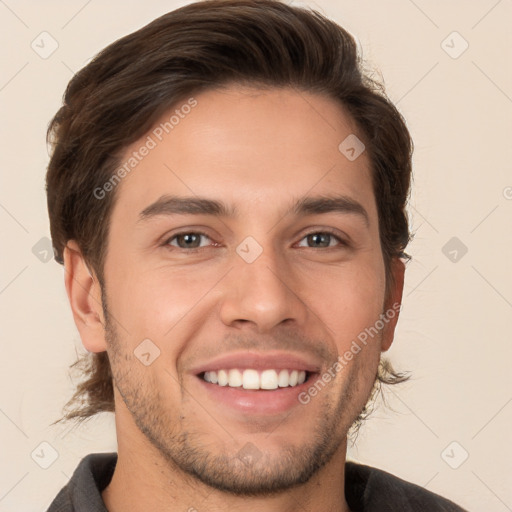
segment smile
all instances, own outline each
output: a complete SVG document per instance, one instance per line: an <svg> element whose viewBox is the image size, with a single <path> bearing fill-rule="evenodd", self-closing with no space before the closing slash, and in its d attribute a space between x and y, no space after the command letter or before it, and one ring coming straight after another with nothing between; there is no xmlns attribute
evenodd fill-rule
<svg viewBox="0 0 512 512"><path fill-rule="evenodd" d="M213 384L235 388L242 388L248 390L272 390L280 388L294 387L303 384L307 378L307 372L303 370L289 369L266 369L261 371L250 369L221 369L217 371L207 371L203 373L203 380Z"/></svg>

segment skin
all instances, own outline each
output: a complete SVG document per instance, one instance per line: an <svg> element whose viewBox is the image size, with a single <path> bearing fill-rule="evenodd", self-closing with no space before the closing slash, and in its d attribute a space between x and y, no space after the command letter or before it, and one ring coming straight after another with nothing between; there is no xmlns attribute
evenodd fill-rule
<svg viewBox="0 0 512 512"><path fill-rule="evenodd" d="M298 404L279 414L243 414L231 407L220 407L190 370L213 357L243 349L262 353L282 349L318 362L323 375L363 330L377 322L379 315L401 301L405 265L397 258L392 265L395 284L385 298L385 270L378 232L378 217L367 152L350 162L338 149L340 142L357 131L342 107L327 97L286 89L251 89L233 85L221 90L211 90L194 96L198 105L160 142L117 187L117 201L112 213L105 269L106 294L102 295L96 276L88 270L76 242L70 241L65 252L66 286L73 314L85 348L92 352L108 351L114 376L118 461L112 481L102 494L109 512L155 510L165 511L208 510L297 511L349 511L343 492L347 431L367 401L374 382L380 354L391 346L398 314L306 405ZM237 207L238 217L222 218L209 215L161 215L138 223L138 214L164 194L208 197ZM299 217L285 212L299 196L346 195L361 204L368 214L368 225L358 214L333 212ZM248 235L256 239L263 252L253 263L247 263L235 250ZM160 350L160 356L147 367L132 352L148 337ZM195 253L175 233L204 231ZM242 463L238 453L248 445L258 456L248 464ZM310 233L324 233L328 228L336 233L320 242L307 238ZM145 137L126 150L126 156L143 144ZM109 313L106 319L101 306L102 298Z"/></svg>

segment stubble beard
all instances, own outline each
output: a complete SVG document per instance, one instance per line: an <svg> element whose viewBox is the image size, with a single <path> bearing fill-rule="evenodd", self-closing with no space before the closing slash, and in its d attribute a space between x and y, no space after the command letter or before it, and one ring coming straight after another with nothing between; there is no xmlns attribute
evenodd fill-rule
<svg viewBox="0 0 512 512"><path fill-rule="evenodd" d="M323 401L309 439L299 446L281 444L277 454L249 443L241 450L236 450L236 439L233 440L233 453L217 453L211 448L220 445L210 439L206 442L202 438L205 434L178 418L171 415L165 407L157 386L148 386L142 376L144 368L136 368L133 355L123 350L123 344L105 306L105 330L114 383L136 425L155 448L173 473L177 471L212 488L237 496L266 496L279 493L308 482L317 472L329 462L346 441L347 433L360 411L354 409L353 400L356 395L359 372L355 366L345 380L344 390L335 404ZM308 414L308 406L300 405L303 409L299 414ZM243 452L252 452L248 459ZM279 432L279 425L274 432Z"/></svg>

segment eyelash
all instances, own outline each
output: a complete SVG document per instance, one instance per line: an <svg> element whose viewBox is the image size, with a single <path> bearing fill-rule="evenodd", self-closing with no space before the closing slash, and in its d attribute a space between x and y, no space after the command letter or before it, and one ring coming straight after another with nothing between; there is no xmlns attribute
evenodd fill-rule
<svg viewBox="0 0 512 512"><path fill-rule="evenodd" d="M168 248L173 247L169 250L176 250L186 252L197 252L201 250L207 249L209 247L201 247L189 248L187 249L174 246L170 246L170 242L180 236L190 234L198 235L203 236L211 240L211 239L206 233L199 231L184 231L176 233L171 237L166 239L162 245ZM327 234L335 238L339 242L339 246L346 247L349 245L346 241L342 239L333 231L328 229L325 229L320 231L312 231L304 235L301 239L301 241L309 236L316 234ZM332 247L328 246L329 247L321 247L317 249L332 249L337 246ZM313 247L306 247L312 249L316 249Z"/></svg>

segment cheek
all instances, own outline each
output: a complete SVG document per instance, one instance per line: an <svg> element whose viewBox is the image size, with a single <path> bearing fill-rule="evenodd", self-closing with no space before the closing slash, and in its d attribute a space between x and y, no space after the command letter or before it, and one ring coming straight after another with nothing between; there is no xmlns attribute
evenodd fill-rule
<svg viewBox="0 0 512 512"><path fill-rule="evenodd" d="M314 300L316 304L315 310L329 328L331 333L336 338L339 351L348 343L348 344L367 328L374 325L382 312L385 289L385 282L383 265L374 264L366 266L353 266L345 268L341 271L334 269L324 275L322 281L324 285L322 293L315 292L310 294L310 301Z"/></svg>
<svg viewBox="0 0 512 512"><path fill-rule="evenodd" d="M202 299L207 291L218 281L218 273L195 272L191 268L171 269L167 266L147 269L140 262L129 265L120 262L108 277L108 302L111 312L124 329L124 336L127 332L135 345L145 338L153 339L157 345L164 347L163 340L172 340L174 348L178 349L179 341L184 334L183 330L190 322L185 321L202 309L207 300Z"/></svg>

